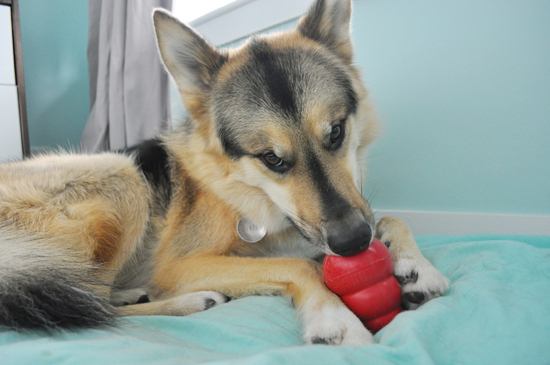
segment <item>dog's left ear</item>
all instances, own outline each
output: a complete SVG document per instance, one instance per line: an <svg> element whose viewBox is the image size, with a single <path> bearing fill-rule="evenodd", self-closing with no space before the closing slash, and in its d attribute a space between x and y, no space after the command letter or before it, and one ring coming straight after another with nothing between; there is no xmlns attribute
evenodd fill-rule
<svg viewBox="0 0 550 365"><path fill-rule="evenodd" d="M324 45L346 60L347 62L351 62L352 56L352 46L350 36L351 0L316 0L307 14L300 19L297 28L302 35Z"/></svg>
<svg viewBox="0 0 550 365"><path fill-rule="evenodd" d="M182 23L168 12L162 9L156 9L153 14L154 26L160 53L165 66L175 80L188 110L195 109L198 99L212 88L217 73L227 59L226 55L221 53L190 26Z"/></svg>

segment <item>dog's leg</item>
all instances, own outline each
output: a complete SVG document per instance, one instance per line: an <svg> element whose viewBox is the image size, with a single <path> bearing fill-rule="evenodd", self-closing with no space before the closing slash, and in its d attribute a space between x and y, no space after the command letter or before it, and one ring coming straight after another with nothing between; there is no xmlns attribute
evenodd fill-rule
<svg viewBox="0 0 550 365"><path fill-rule="evenodd" d="M154 315L184 316L209 309L219 304L227 302L230 299L225 295L210 291L200 291L192 293L180 295L173 298L139 304L128 305L118 308L118 314L125 316Z"/></svg>
<svg viewBox="0 0 550 365"><path fill-rule="evenodd" d="M150 302L150 298L148 293L143 289L137 288L135 289L122 290L112 289L110 295L110 303L116 307L129 305L132 304L138 304Z"/></svg>
<svg viewBox="0 0 550 365"><path fill-rule="evenodd" d="M182 312L177 307L181 299L187 300L188 296L199 295L205 291L214 291L235 298L253 295L283 295L291 298L298 311L298 315L304 322L304 339L311 344L320 343L338 345L362 345L374 343L374 338L355 315L344 305L338 297L327 289L323 281L320 265L310 260L285 258L257 258L214 256L204 256L186 257L179 262L163 265L164 271L156 274L157 286L175 285L169 291L175 294L186 294L163 301L148 303L135 306L123 307L129 309L131 314L162 314L178 314Z"/></svg>
<svg viewBox="0 0 550 365"><path fill-rule="evenodd" d="M376 227L376 237L388 247L392 255L394 262L394 274L402 287L402 303L405 309L415 309L426 302L443 294L449 288L449 280L438 271L429 261L425 259L417 245L407 224L396 218L386 217L380 220Z"/></svg>

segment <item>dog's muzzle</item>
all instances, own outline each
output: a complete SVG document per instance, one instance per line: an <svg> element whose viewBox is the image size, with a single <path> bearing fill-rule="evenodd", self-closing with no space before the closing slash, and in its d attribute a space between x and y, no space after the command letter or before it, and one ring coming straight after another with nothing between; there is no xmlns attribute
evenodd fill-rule
<svg viewBox="0 0 550 365"><path fill-rule="evenodd" d="M342 256L352 256L357 254L368 248L372 240L372 231L368 223L361 216L355 216L351 219L344 219L334 222L329 223L326 227L329 248L331 249L333 253Z"/></svg>

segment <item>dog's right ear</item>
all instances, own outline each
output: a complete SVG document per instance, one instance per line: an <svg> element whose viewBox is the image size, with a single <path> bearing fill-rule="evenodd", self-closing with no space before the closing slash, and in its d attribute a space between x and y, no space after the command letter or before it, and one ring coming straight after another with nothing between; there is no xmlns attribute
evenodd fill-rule
<svg viewBox="0 0 550 365"><path fill-rule="evenodd" d="M350 24L352 5L350 0L316 0L311 7L308 13L299 20L297 28L302 35L324 45L351 63L352 53L352 48L350 32Z"/></svg>
<svg viewBox="0 0 550 365"><path fill-rule="evenodd" d="M219 52L199 34L192 28L182 23L168 12L162 9L156 9L153 14L153 21L159 50L165 66L176 82L186 105L190 109L189 103L195 104L193 99L208 92L218 71L228 58Z"/></svg>

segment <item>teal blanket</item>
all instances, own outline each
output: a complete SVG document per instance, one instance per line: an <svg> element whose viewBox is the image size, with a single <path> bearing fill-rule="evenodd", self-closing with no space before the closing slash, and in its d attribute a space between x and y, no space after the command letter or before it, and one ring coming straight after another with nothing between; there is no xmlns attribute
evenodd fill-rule
<svg viewBox="0 0 550 365"><path fill-rule="evenodd" d="M445 296L433 300L415 311L401 313L387 326L376 335L378 344L364 347L332 347L324 345L304 346L301 338L300 327L295 321L294 311L283 298L251 297L233 301L204 312L186 317L139 317L122 319L119 327L58 334L54 336L37 333L20 334L12 331L0 331L0 364L176 364L199 363L230 364L431 364L546 364L550 362L550 237L486 235L471 236L424 236L416 238L424 255L451 280L451 287Z"/></svg>

